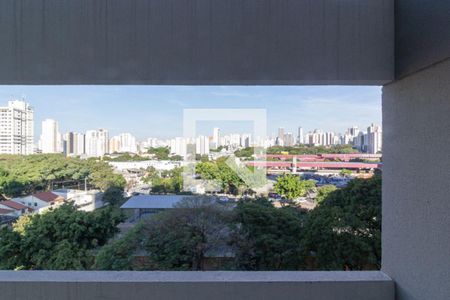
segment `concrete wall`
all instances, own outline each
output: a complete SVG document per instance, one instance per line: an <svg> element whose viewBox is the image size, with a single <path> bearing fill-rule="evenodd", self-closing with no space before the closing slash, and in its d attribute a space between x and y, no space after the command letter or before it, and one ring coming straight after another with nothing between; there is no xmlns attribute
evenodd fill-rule
<svg viewBox="0 0 450 300"><path fill-rule="evenodd" d="M61 300L65 299L80 300L96 300L100 299L115 300L123 299L142 300L156 299L163 300L193 299L198 300L219 300L223 299L244 300L255 299L262 300L277 299L290 300L323 300L327 299L340 300L394 300L394 284L388 277L380 272L67 272L33 271L5 272L0 271L0 299L29 300Z"/></svg>
<svg viewBox="0 0 450 300"><path fill-rule="evenodd" d="M447 58L450 54L450 0L396 0L395 2L396 58L396 77L399 78L432 64Z"/></svg>
<svg viewBox="0 0 450 300"><path fill-rule="evenodd" d="M424 70L388 85L383 88L383 205L382 270L396 281L397 300L439 299L450 299L450 143L450 58Z"/></svg>
<svg viewBox="0 0 450 300"><path fill-rule="evenodd" d="M394 0L226 0L8 0L1 0L0 6L0 84L261 84L382 84L394 79Z"/></svg>

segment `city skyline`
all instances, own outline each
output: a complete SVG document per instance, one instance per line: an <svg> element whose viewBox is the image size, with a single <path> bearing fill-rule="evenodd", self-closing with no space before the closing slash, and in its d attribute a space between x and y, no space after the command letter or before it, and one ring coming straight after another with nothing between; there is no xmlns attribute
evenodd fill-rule
<svg viewBox="0 0 450 300"><path fill-rule="evenodd" d="M343 133L350 126L355 125L363 128L371 123L381 124L381 91L379 87L354 86L350 87L332 86L287 87L277 86L270 87L262 86L215 86L211 87L165 86L2 86L0 90L0 102L5 103L10 100L24 97L27 102L35 109L35 118L36 126L35 143L41 134L41 122L46 119L58 120L60 132L85 132L92 129L107 128L112 136L129 132L141 140L151 137L166 139L182 135L182 113L184 108L267 108L268 124L268 135L275 136L279 127L295 135L298 127L302 126L306 132L318 129ZM206 134L214 127L220 127L224 133L246 133L251 126L251 122L232 124L225 122L216 122L199 127L199 133ZM128 105L131 101L136 105Z"/></svg>

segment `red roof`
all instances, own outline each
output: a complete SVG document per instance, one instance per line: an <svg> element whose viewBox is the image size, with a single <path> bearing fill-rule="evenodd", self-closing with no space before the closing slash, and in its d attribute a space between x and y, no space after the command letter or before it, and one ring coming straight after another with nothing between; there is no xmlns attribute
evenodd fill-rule
<svg viewBox="0 0 450 300"><path fill-rule="evenodd" d="M14 212L14 210L12 210L0 208L0 215L7 214L8 214L12 212Z"/></svg>
<svg viewBox="0 0 450 300"><path fill-rule="evenodd" d="M54 201L62 198L62 197L58 195L51 192L39 192L32 195L32 196L46 202L54 202Z"/></svg>
<svg viewBox="0 0 450 300"><path fill-rule="evenodd" d="M12 201L9 200L5 201L1 201L0 204L11 208L17 210L28 209L30 208L26 206L19 203Z"/></svg>

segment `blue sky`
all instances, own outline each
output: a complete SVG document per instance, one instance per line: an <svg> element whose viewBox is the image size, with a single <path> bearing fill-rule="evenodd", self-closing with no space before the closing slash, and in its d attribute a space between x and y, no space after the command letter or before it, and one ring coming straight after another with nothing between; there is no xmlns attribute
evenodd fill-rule
<svg viewBox="0 0 450 300"><path fill-rule="evenodd" d="M40 135L42 119L51 118L58 120L61 132L74 131L83 132L89 129L104 128L110 130L110 136L124 132L130 132L140 139L151 137L163 138L182 136L182 116L184 108L267 108L268 124L267 132L274 135L279 127L284 127L286 132L296 132L298 126L302 126L306 132L315 128L340 132L353 125L364 128L373 122L381 125L381 87L349 86L0 86L0 105L13 98L24 97L35 109L36 136ZM232 124L223 122L215 124L208 122L199 128L199 133L206 133L214 126L221 127L223 132L250 132L251 122L243 122Z"/></svg>

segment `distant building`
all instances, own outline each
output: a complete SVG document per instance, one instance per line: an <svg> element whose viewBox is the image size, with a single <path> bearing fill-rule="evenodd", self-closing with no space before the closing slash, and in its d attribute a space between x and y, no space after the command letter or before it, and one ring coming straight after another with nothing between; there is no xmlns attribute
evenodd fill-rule
<svg viewBox="0 0 450 300"><path fill-rule="evenodd" d="M372 124L368 127L367 132L367 152L373 154L374 154L378 153L382 151L382 128L379 126Z"/></svg>
<svg viewBox="0 0 450 300"><path fill-rule="evenodd" d="M252 139L250 134L242 134L241 139L241 144L240 142L241 147L242 147L246 148L251 146L252 144Z"/></svg>
<svg viewBox="0 0 450 300"><path fill-rule="evenodd" d="M213 127L213 134L212 147L213 149L217 149L220 145L221 147L220 140L220 128L215 127L214 129Z"/></svg>
<svg viewBox="0 0 450 300"><path fill-rule="evenodd" d="M28 155L34 153L34 112L32 107L24 101L19 100L8 101L8 106L4 107L0 107L0 154L15 154Z"/></svg>
<svg viewBox="0 0 450 300"><path fill-rule="evenodd" d="M301 127L298 128L297 144L301 145L305 143L304 138L303 128Z"/></svg>
<svg viewBox="0 0 450 300"><path fill-rule="evenodd" d="M103 156L109 152L109 135L107 129L101 129L97 130L90 130L86 131L85 140L85 152L86 156L91 157L99 157Z"/></svg>
<svg viewBox="0 0 450 300"><path fill-rule="evenodd" d="M284 146L289 147L290 147L294 146L295 142L295 140L294 135L290 132L289 132L285 134L284 137L283 142L284 140Z"/></svg>
<svg viewBox="0 0 450 300"><path fill-rule="evenodd" d="M42 123L42 129L40 138L40 142L39 142L42 153L59 153L63 152L61 135L59 131L59 127L58 122L52 119L45 119Z"/></svg>
<svg viewBox="0 0 450 300"><path fill-rule="evenodd" d="M84 154L85 153L84 146L84 134L80 133L73 132L69 132L63 135L63 153L67 156L80 156Z"/></svg>
<svg viewBox="0 0 450 300"><path fill-rule="evenodd" d="M136 138L132 135L129 133L123 133L119 135L112 137L109 142L109 152L112 153L118 152L123 153L121 152L137 153L137 147Z"/></svg>
<svg viewBox="0 0 450 300"><path fill-rule="evenodd" d="M187 153L187 149L188 139L181 137L176 137L176 138L171 140L170 143L170 153L172 154L179 155L185 157Z"/></svg>
<svg viewBox="0 0 450 300"><path fill-rule="evenodd" d="M284 136L285 138L284 128L280 128L282 127L278 128L278 133L277 140L276 142L277 146L283 146L285 145Z"/></svg>
<svg viewBox="0 0 450 300"><path fill-rule="evenodd" d="M203 155L208 155L210 151L209 146L209 138L206 136L200 136L196 138L196 145L195 143L196 149L196 154Z"/></svg>

